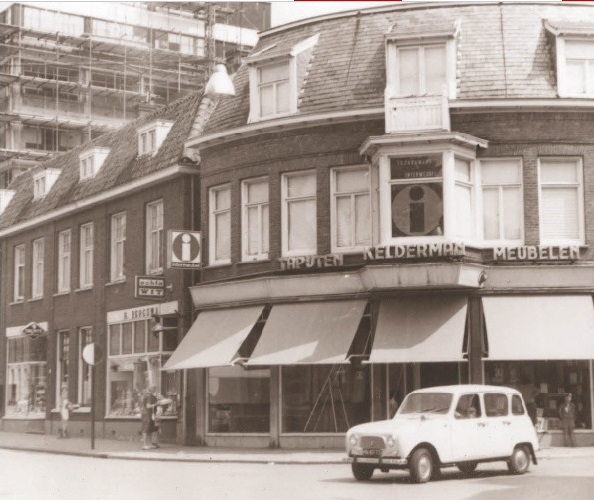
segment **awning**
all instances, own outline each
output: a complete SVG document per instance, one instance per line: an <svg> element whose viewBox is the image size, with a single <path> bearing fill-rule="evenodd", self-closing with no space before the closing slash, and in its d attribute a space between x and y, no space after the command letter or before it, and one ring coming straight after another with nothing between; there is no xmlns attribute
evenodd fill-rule
<svg viewBox="0 0 594 500"><path fill-rule="evenodd" d="M463 361L463 345L467 305L467 299L463 297L423 296L419 297L407 297L381 300L374 341L369 362L374 363L439 362L456 362Z"/></svg>
<svg viewBox="0 0 594 500"><path fill-rule="evenodd" d="M594 359L594 304L590 295L563 296L542 296L520 296L486 297L482 299L486 324L488 343L488 360L571 360Z"/></svg>
<svg viewBox="0 0 594 500"><path fill-rule="evenodd" d="M204 367L223 366L230 364L243 342L249 334L262 312L264 306L253 306L201 312L196 320L176 350L162 369L166 370L183 369Z"/></svg>
<svg viewBox="0 0 594 500"><path fill-rule="evenodd" d="M250 365L279 365L303 363L308 364L331 364L345 362L366 305L366 300L347 300L345 301L334 301L284 304L274 305L264 328L260 339L248 363Z"/></svg>

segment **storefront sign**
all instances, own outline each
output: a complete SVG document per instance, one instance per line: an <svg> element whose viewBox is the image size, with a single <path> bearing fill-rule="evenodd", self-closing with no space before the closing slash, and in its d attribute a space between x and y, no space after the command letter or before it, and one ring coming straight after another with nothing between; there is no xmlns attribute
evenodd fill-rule
<svg viewBox="0 0 594 500"><path fill-rule="evenodd" d="M328 255L316 256L304 256L281 258L280 261L282 270L293 270L311 268L324 268L342 266L343 264L343 255L339 254L326 254Z"/></svg>
<svg viewBox="0 0 594 500"><path fill-rule="evenodd" d="M391 179L417 179L441 177L442 173L442 155L428 155L430 156L407 157L390 159L391 175Z"/></svg>
<svg viewBox="0 0 594 500"><path fill-rule="evenodd" d="M136 276L135 279L135 298L139 298L151 300L160 300L165 298L166 281L164 277Z"/></svg>
<svg viewBox="0 0 594 500"><path fill-rule="evenodd" d="M368 261L401 259L421 259L439 257L461 257L465 255L465 248L464 243L433 243L429 244L407 245L397 245L370 247L363 252L364 260Z"/></svg>
<svg viewBox="0 0 594 500"><path fill-rule="evenodd" d="M170 230L168 233L168 268L193 269L201 268L201 251L202 247L201 240L201 232L197 231L192 231Z"/></svg>
<svg viewBox="0 0 594 500"><path fill-rule="evenodd" d="M154 315L165 315L172 314L178 310L178 300L164 303L121 310L115 311L111 311L107 313L107 323L112 324L137 320L149 319Z"/></svg>
<svg viewBox="0 0 594 500"><path fill-rule="evenodd" d="M579 246L530 246L508 247L495 247L493 250L493 259L496 261L571 261L578 260L580 256Z"/></svg>
<svg viewBox="0 0 594 500"><path fill-rule="evenodd" d="M23 328L22 333L26 336L32 339L35 339L42 335L47 331L38 324L34 322L31 322Z"/></svg>

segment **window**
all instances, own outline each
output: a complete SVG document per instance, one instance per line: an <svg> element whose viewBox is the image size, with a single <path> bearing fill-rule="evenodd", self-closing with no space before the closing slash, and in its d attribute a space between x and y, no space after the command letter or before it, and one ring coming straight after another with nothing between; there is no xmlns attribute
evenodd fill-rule
<svg viewBox="0 0 594 500"><path fill-rule="evenodd" d="M147 274L154 274L161 273L163 269L163 200L159 200L154 202L147 204L146 211L146 270Z"/></svg>
<svg viewBox="0 0 594 500"><path fill-rule="evenodd" d="M58 292L68 292L70 289L70 277L71 255L71 231L69 229L60 232L58 238Z"/></svg>
<svg viewBox="0 0 594 500"><path fill-rule="evenodd" d="M151 385L157 386L159 392L168 398L172 399L173 403L165 408L165 415L176 415L179 404L179 390L180 384L179 371L169 372L160 370L177 346L178 330L177 318L163 316L162 321L165 328L160 332L151 332L149 320L140 320L108 325L108 362L107 415L116 417L121 416L140 416L142 394Z"/></svg>
<svg viewBox="0 0 594 500"><path fill-rule="evenodd" d="M229 185L225 185L210 189L210 217L209 215L210 228L209 261L211 265L222 264L226 264L231 262L230 234L231 232L231 190Z"/></svg>
<svg viewBox="0 0 594 500"><path fill-rule="evenodd" d="M124 270L125 262L124 244L126 239L126 213L120 213L112 216L111 221L111 271L110 278L112 282L115 281L125 279L125 274Z"/></svg>
<svg viewBox="0 0 594 500"><path fill-rule="evenodd" d="M33 251L32 280L32 292L31 297L34 299L43 297L44 269L44 239L38 239L33 242Z"/></svg>
<svg viewBox="0 0 594 500"><path fill-rule="evenodd" d="M14 252L14 301L16 302L23 301L25 296L25 245L23 244L15 247Z"/></svg>
<svg viewBox="0 0 594 500"><path fill-rule="evenodd" d="M89 156L81 160L80 167L80 176L81 180L84 179L93 177L95 173L94 168L94 156Z"/></svg>
<svg viewBox="0 0 594 500"><path fill-rule="evenodd" d="M576 96L594 96L594 43L590 40L565 40L565 55L567 91L569 95Z"/></svg>
<svg viewBox="0 0 594 500"><path fill-rule="evenodd" d="M484 393L485 412L487 417L491 417L504 416L508 415L508 399L506 394L502 393Z"/></svg>
<svg viewBox="0 0 594 500"><path fill-rule="evenodd" d="M174 122L154 121L149 123L138 129L138 147L139 155L155 154L167 136Z"/></svg>
<svg viewBox="0 0 594 500"><path fill-rule="evenodd" d="M525 414L524 406L523 406L521 397L517 395L512 395L511 406L512 414L515 415L521 415Z"/></svg>
<svg viewBox="0 0 594 500"><path fill-rule="evenodd" d="M332 169L332 212L331 216L332 222L332 252L349 251L355 251L371 245L371 213L369 168L365 167Z"/></svg>
<svg viewBox="0 0 594 500"><path fill-rule="evenodd" d="M290 109L289 102L289 63L279 63L258 68L258 76L259 86L260 116L264 118L288 113Z"/></svg>
<svg viewBox="0 0 594 500"><path fill-rule="evenodd" d="M544 244L567 243L584 243L584 218L583 195L582 166L580 160L563 158L540 158L539 163L539 173L540 191L539 195L540 211L540 241Z"/></svg>
<svg viewBox="0 0 594 500"><path fill-rule="evenodd" d="M34 199L37 200L42 198L48 193L59 176L61 170L57 169L50 169L48 168L34 174L33 179L33 189Z"/></svg>
<svg viewBox="0 0 594 500"><path fill-rule="evenodd" d="M39 199L45 196L46 192L46 182L45 173L35 174L33 183L34 191L34 199Z"/></svg>
<svg viewBox="0 0 594 500"><path fill-rule="evenodd" d="M282 178L282 233L283 255L289 256L316 254L317 248L316 171L309 171L292 174L285 174Z"/></svg>
<svg viewBox="0 0 594 500"><path fill-rule="evenodd" d="M56 394L55 408L60 408L61 395L64 393L68 394L69 372L69 361L70 337L68 331L59 331L57 334L57 353Z"/></svg>
<svg viewBox="0 0 594 500"><path fill-rule="evenodd" d="M77 403L83 406L90 406L92 394L92 376L91 365L85 362L82 356L83 349L87 345L93 343L92 327L83 327L79 329L79 341L78 364L78 384Z"/></svg>
<svg viewBox="0 0 594 500"><path fill-rule="evenodd" d="M80 226L80 288L88 288L93 286L93 258L94 252L93 227L93 223L88 223Z"/></svg>
<svg viewBox="0 0 594 500"><path fill-rule="evenodd" d="M267 179L256 179L254 180L246 181L242 183L242 238L243 260L245 261L265 259L268 258L269 244L269 185Z"/></svg>
<svg viewBox="0 0 594 500"><path fill-rule="evenodd" d="M472 239L476 236L474 192L474 171L472 162L468 160L456 157L454 163L455 200L456 220L456 229L455 236L464 239Z"/></svg>
<svg viewBox="0 0 594 500"><path fill-rule="evenodd" d="M397 52L397 95L401 97L434 95L440 95L447 91L447 84L446 47L445 43L407 47L398 47Z"/></svg>
<svg viewBox="0 0 594 500"><path fill-rule="evenodd" d="M479 418L481 414L480 400L478 394L465 394L460 396L458 403L456 407L454 415L456 419L470 419Z"/></svg>
<svg viewBox="0 0 594 500"><path fill-rule="evenodd" d="M522 187L522 165L520 160L508 159L496 160L481 160L481 174L483 213L483 238L487 241L505 241L517 243L523 241L523 212Z"/></svg>

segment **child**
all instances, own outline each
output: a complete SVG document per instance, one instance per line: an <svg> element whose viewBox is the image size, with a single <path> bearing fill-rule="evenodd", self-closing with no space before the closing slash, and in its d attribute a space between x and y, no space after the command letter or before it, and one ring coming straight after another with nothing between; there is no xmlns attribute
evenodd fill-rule
<svg viewBox="0 0 594 500"><path fill-rule="evenodd" d="M59 438L68 438L68 424L70 417L70 411L74 408L73 404L69 401L66 390L61 395L61 403L60 408L61 422L59 432Z"/></svg>

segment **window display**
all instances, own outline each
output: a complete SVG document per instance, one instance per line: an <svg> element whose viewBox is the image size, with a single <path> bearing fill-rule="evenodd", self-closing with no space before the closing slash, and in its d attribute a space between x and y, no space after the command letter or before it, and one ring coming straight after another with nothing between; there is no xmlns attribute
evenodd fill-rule
<svg viewBox="0 0 594 500"><path fill-rule="evenodd" d="M212 368L208 369L208 396L209 400L208 423L209 433L268 433L270 429L270 369L251 369L247 370L238 366Z"/></svg>

